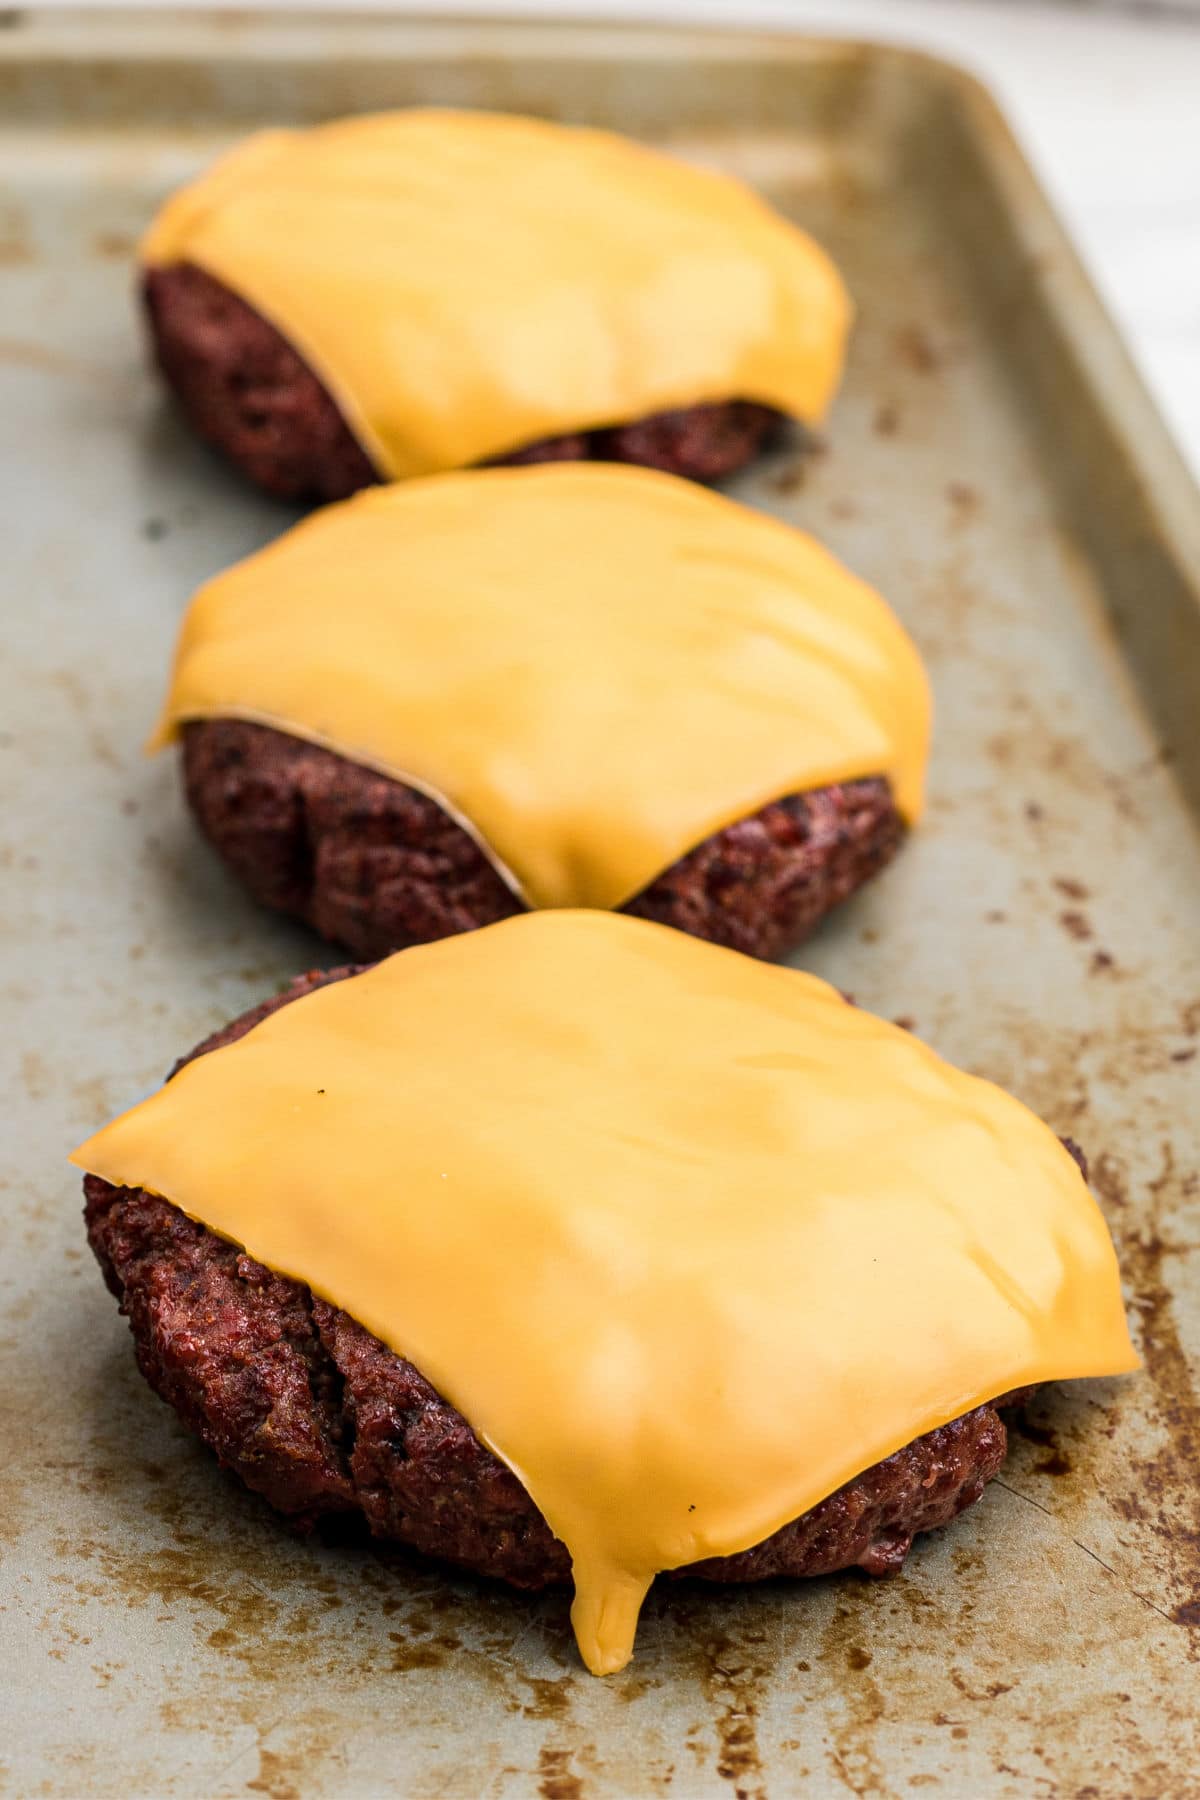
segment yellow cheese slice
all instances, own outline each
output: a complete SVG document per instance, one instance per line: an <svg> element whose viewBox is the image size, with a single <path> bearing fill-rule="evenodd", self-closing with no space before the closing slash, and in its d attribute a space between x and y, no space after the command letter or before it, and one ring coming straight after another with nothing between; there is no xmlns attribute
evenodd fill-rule
<svg viewBox="0 0 1200 1800"><path fill-rule="evenodd" d="M430 793L473 832L517 891L532 905L618 907L708 835L783 795L875 773L889 778L906 819L919 813L931 701L916 649L882 599L809 537L692 484L645 470L599 464L455 473L365 493L320 513L201 589L187 613L155 746L169 742L183 720L224 715L260 721L335 750Z"/></svg>
<svg viewBox="0 0 1200 1800"><path fill-rule="evenodd" d="M741 183L611 134L508 115L417 109L253 136L167 202L143 240L143 259L152 266L193 263L231 287L281 331L321 378L381 475L396 479L468 465L550 436L637 419L660 410L734 398L759 401L813 423L822 419L840 377L851 307L840 277L822 249Z"/></svg>
<svg viewBox="0 0 1200 1800"><path fill-rule="evenodd" d="M610 1673L628 1660L642 1598L656 1571L748 1549L899 1447L989 1399L1028 1383L1134 1369L1109 1233L1076 1165L1048 1127L999 1088L955 1070L906 1032L851 1006L828 985L642 921L594 912L537 913L407 952L285 1007L237 1042L203 1057L75 1152L74 1162L116 1184L144 1186L351 1314L418 1367L524 1484L574 1561L576 1636L589 1668Z"/></svg>

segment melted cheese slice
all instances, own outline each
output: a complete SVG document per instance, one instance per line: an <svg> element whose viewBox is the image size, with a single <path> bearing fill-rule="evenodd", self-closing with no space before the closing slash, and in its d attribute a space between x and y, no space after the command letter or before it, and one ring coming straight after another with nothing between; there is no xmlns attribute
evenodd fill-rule
<svg viewBox="0 0 1200 1800"><path fill-rule="evenodd" d="M237 1043L204 1056L75 1152L74 1162L114 1183L146 1187L347 1311L419 1367L523 1483L572 1557L577 1592L572 1616L584 1661L598 1674L619 1669L630 1655L640 1603L656 1571L748 1549L895 1449L987 1400L1026 1383L1134 1369L1109 1233L1074 1161L1047 1127L1003 1091L951 1068L908 1033L853 1007L823 982L618 915L562 912L528 915L406 953L282 1008Z"/></svg>
<svg viewBox="0 0 1200 1800"><path fill-rule="evenodd" d="M660 410L734 398L760 401L813 423L823 416L839 379L852 309L835 267L817 245L742 184L610 134L488 113L415 110L255 135L165 204L141 246L149 264L194 263L222 281L273 323L317 372L381 474L391 479L435 472L492 458L545 437L629 421Z"/></svg>
<svg viewBox="0 0 1200 1800"><path fill-rule="evenodd" d="M929 689L916 651L886 604L808 536L676 478L618 466L565 464L449 475L367 493L318 514L199 591L184 622L171 687L153 746L169 742L183 719L231 715L277 726L425 790L473 832L519 894L535 906L619 906L709 834L786 794L853 777L886 774L908 819L918 814L929 731Z"/></svg>

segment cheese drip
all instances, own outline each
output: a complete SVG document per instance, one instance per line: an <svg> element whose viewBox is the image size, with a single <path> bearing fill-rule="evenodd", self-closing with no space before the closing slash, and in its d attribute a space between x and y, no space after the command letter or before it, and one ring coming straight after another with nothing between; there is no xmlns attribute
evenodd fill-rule
<svg viewBox="0 0 1200 1800"><path fill-rule="evenodd" d="M166 203L144 239L141 254L151 266L193 262L225 283L275 325L317 372L381 475L395 479L468 465L550 436L634 420L660 410L734 398L760 401L814 423L823 416L839 380L852 308L839 276L823 250L741 183L604 132L488 113L412 110L253 136Z"/></svg>
<svg viewBox="0 0 1200 1800"><path fill-rule="evenodd" d="M640 1604L656 1571L748 1549L899 1447L991 1398L1031 1382L1134 1369L1111 1239L1076 1164L1051 1131L1013 1097L946 1064L907 1032L855 1008L825 983L624 916L563 912L528 915L396 956L285 1007L236 1043L204 1056L75 1152L74 1162L114 1183L146 1187L348 1312L417 1366L521 1480L573 1558L578 1647L594 1673L617 1671L630 1656Z"/></svg>
<svg viewBox="0 0 1200 1800"><path fill-rule="evenodd" d="M886 775L907 818L918 814L929 729L929 689L915 648L883 601L809 537L692 484L647 471L600 464L459 473L366 493L320 513L203 588L189 607L154 748L170 741L182 720L229 715L274 725L425 790L471 830L518 893L531 905L618 907L709 834L786 794L865 775Z"/></svg>

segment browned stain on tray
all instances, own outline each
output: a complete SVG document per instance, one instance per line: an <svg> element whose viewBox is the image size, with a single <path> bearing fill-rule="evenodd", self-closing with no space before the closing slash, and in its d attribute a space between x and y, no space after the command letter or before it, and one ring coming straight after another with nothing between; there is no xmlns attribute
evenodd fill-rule
<svg viewBox="0 0 1200 1800"><path fill-rule="evenodd" d="M127 232L110 229L95 231L89 241L89 248L94 255L105 260L130 261L136 253L137 241L136 237Z"/></svg>
<svg viewBox="0 0 1200 1800"><path fill-rule="evenodd" d="M935 343L926 325L918 322L904 324L896 330L894 339L897 357L908 370L923 375L930 375L937 371L942 363L945 354Z"/></svg>
<svg viewBox="0 0 1200 1800"><path fill-rule="evenodd" d="M251 1792L266 1795L269 1800L301 1800L302 1790L293 1778L300 1774L289 1760L260 1746L258 1775L246 1782L246 1788Z"/></svg>
<svg viewBox="0 0 1200 1800"><path fill-rule="evenodd" d="M1059 922L1068 935L1078 942L1088 942L1094 935L1093 928L1086 914L1079 910L1069 909L1059 914Z"/></svg>
<svg viewBox="0 0 1200 1800"><path fill-rule="evenodd" d="M750 1629L736 1637L723 1633L709 1635L700 1624L703 1637L703 1685L717 1739L716 1771L732 1788L737 1800L765 1800L765 1778L758 1736L759 1690L771 1671L772 1665L765 1632Z"/></svg>
<svg viewBox="0 0 1200 1800"><path fill-rule="evenodd" d="M37 373L96 383L112 383L118 378L101 364L89 362L76 353L43 342L34 337L0 336L0 365L26 368Z"/></svg>
<svg viewBox="0 0 1200 1800"><path fill-rule="evenodd" d="M867 1621L855 1615L860 1610L851 1603L837 1605L822 1638L819 1655L841 1673L839 1679L844 1710L841 1720L830 1729L828 1749L830 1764L840 1783L851 1793L885 1795L892 1792L879 1742L879 1728L885 1716L884 1694L877 1679L870 1672L873 1658L860 1639Z"/></svg>
<svg viewBox="0 0 1200 1800"><path fill-rule="evenodd" d="M584 1800L585 1792L582 1779L570 1769L571 1751L542 1747L538 1757L538 1792L543 1800Z"/></svg>
<svg viewBox="0 0 1200 1800"><path fill-rule="evenodd" d="M1150 1560L1162 1583L1167 1618L1191 1633L1200 1622L1196 1601L1200 1593L1200 1400L1193 1365L1183 1346L1173 1293L1164 1268L1168 1259L1195 1251L1198 1241L1180 1236L1179 1222L1190 1213L1193 1229L1200 1235L1200 1174L1178 1168L1171 1143L1162 1143L1160 1168L1135 1209L1130 1206L1119 1162L1110 1157L1097 1172L1098 1183L1125 1215L1117 1231L1122 1267L1131 1289L1141 1351L1152 1387L1159 1442L1150 1450L1138 1449L1131 1458L1128 1480L1110 1499L1123 1518L1139 1528L1145 1550L1145 1532L1151 1534Z"/></svg>

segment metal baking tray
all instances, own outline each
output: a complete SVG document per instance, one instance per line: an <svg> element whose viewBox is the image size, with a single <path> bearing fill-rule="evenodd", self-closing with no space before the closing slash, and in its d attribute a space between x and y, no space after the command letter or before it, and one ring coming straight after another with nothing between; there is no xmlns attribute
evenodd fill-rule
<svg viewBox="0 0 1200 1800"><path fill-rule="evenodd" d="M1200 1635L1200 1198L1195 1124L1200 1080L1200 504L1078 263L992 102L968 77L929 58L882 46L665 30L338 19L5 14L0 34L0 429L6 438L2 732L6 1182L0 1213L0 1790L17 1795L528 1797L698 1796L1200 1795L1196 1737ZM188 827L169 760L142 759L180 610L195 583L290 522L220 469L183 431L144 366L130 295L133 244L160 196L247 128L421 100L510 108L621 127L747 176L833 248L861 306L846 388L817 457L782 450L734 491L819 533L894 600L931 662L939 711L929 820L888 874L826 927L804 959L871 1007L905 1018L952 1058L1000 1080L1087 1149L1121 1255L1146 1374L1045 1391L1016 1435L1006 1472L953 1528L920 1543L900 1578L876 1584L855 1576L729 1592L664 1584L649 1603L630 1670L599 1682L578 1664L561 1595L534 1602L397 1555L296 1542L189 1439L136 1375L127 1332L84 1247L69 1147L156 1082L178 1051L324 953L311 937L253 911Z"/></svg>

